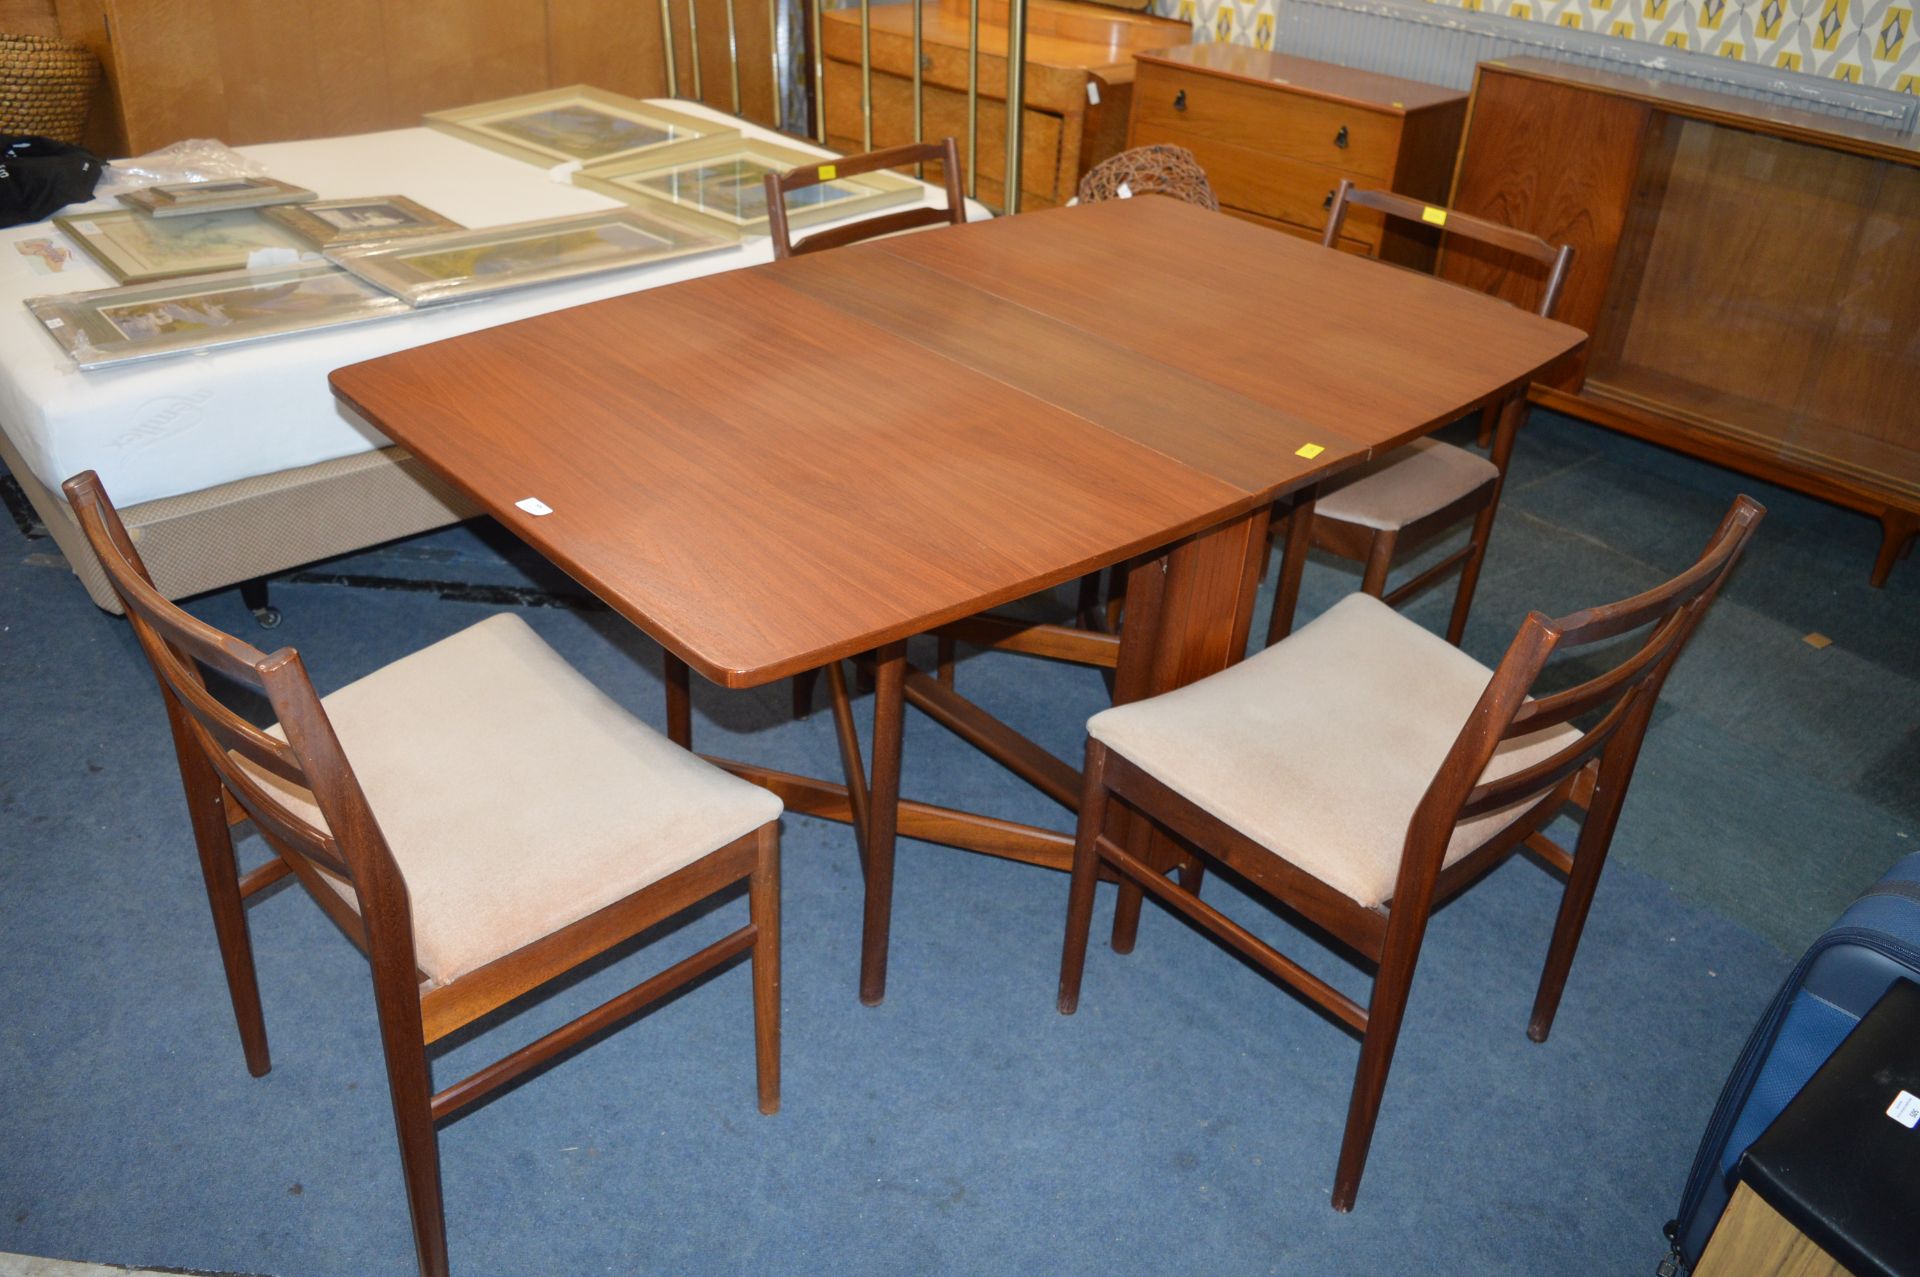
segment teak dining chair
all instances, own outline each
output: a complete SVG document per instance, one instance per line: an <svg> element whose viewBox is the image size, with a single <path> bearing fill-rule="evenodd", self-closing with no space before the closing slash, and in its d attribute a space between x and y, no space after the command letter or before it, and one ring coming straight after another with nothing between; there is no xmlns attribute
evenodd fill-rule
<svg viewBox="0 0 1920 1277"><path fill-rule="evenodd" d="M1151 892L1362 1036L1360 1053L1332 1195L1339 1212L1353 1207L1430 913L1523 846L1567 876L1527 1033L1537 1043L1548 1035L1657 697L1667 676L1765 512L1741 495L1696 563L1665 584L1620 602L1552 619L1533 611L1492 671L1369 595L1352 594L1283 643L1177 691L1104 711L1092 717L1059 988L1061 1013L1077 1009L1097 875L1107 865L1121 876L1113 947L1131 950L1142 890ZM1371 997L1364 1007L1199 899L1200 873L1183 864L1178 885L1141 859L1153 828L1164 829L1378 964ZM1559 691L1538 686L1551 657L1644 630L1636 645L1588 655L1607 668ZM1547 824L1590 782L1591 801L1572 854L1545 836ZM1105 831L1114 796L1130 809L1123 845Z"/></svg>
<svg viewBox="0 0 1920 1277"><path fill-rule="evenodd" d="M767 174L764 180L771 238L776 260L924 227L944 224L963 225L967 216L960 165L954 138L941 141L906 145L800 166L782 174ZM820 231L797 242L791 238L785 198L789 193L845 177L928 162L941 163L947 202L946 208L925 207L901 210Z"/></svg>
<svg viewBox="0 0 1920 1277"><path fill-rule="evenodd" d="M1460 574L1446 638L1457 646L1461 639L1483 563L1513 443L1526 411L1525 389L1504 403L1488 403L1482 417L1483 434L1492 435L1492 457L1426 438L1346 472L1321 487L1310 508L1298 507L1310 520L1310 545L1364 565L1361 590L1395 606L1455 572ZM1330 249L1336 245L1349 208L1357 206L1442 229L1447 236L1481 243L1540 262L1545 270L1536 313L1551 318L1572 257L1571 245L1555 246L1532 234L1385 191L1358 188L1344 178L1336 191L1322 244ZM1393 560L1472 520L1470 542L1390 591L1386 583ZM1284 563L1266 640L1273 644L1289 631L1303 563Z"/></svg>
<svg viewBox="0 0 1920 1277"><path fill-rule="evenodd" d="M62 486L159 680L248 1070L263 1077L271 1067L245 909L247 899L290 873L368 958L420 1272L445 1277L448 1261L435 1124L741 954L751 955L759 1107L770 1115L779 1107L778 798L673 746L608 699L512 614L497 615L320 698L294 649L265 654L181 611L158 593L95 473L87 471ZM661 921L746 880L750 921L727 936L466 1078L434 1092L426 1047ZM205 669L264 694L279 722L263 732L211 695ZM249 819L275 858L240 874L230 829Z"/></svg>

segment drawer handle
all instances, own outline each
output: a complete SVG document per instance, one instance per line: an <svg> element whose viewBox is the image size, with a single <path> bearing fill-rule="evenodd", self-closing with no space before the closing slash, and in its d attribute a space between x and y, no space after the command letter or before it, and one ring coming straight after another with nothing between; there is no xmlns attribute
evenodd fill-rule
<svg viewBox="0 0 1920 1277"><path fill-rule="evenodd" d="M932 55L928 54L923 54L920 60L921 67L924 73L933 71L934 61ZM1343 141L1340 145L1344 145Z"/></svg>
<svg viewBox="0 0 1920 1277"><path fill-rule="evenodd" d="M1173 108L1178 111L1184 112L1187 108L1186 97L1186 91L1184 89L1177 91L1173 104Z"/></svg>
<svg viewBox="0 0 1920 1277"><path fill-rule="evenodd" d="M1334 139L1334 144L1337 148L1346 149L1349 145L1349 131L1347 126L1342 125L1339 129Z"/></svg>
<svg viewBox="0 0 1920 1277"><path fill-rule="evenodd" d="M1331 210L1334 201L1336 190L1329 190L1323 200L1322 206L1323 210Z"/></svg>

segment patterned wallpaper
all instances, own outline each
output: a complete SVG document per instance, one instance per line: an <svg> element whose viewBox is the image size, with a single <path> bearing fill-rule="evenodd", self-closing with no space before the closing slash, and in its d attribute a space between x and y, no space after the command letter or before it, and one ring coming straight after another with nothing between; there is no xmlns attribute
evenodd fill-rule
<svg viewBox="0 0 1920 1277"><path fill-rule="evenodd" d="M1910 94L1920 94L1920 40L1911 33L1917 0L1425 0L1431 3L1569 27ZM1197 40L1226 40L1271 48L1278 0L1155 0L1156 12L1192 22Z"/></svg>

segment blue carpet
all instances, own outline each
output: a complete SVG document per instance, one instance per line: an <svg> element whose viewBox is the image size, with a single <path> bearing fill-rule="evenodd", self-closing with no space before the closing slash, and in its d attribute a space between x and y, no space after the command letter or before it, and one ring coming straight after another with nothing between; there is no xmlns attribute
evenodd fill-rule
<svg viewBox="0 0 1920 1277"><path fill-rule="evenodd" d="M888 1001L870 1010L855 999L860 877L845 827L790 816L785 823L784 1109L769 1119L755 1110L747 970L732 967L445 1127L440 1139L456 1273L1577 1273L1650 1271L1700 1130L1739 1043L1797 950L1914 841L1920 649L1911 636L1920 565L1903 564L1885 592L1865 587L1875 530L1865 520L1585 427L1541 417L1523 439L1466 646L1491 661L1529 606L1555 611L1643 588L1691 558L1735 490L1754 490L1773 509L1747 563L1676 675L1655 725L1552 1039L1531 1045L1523 1033L1557 887L1532 863L1514 861L1439 915L1430 934L1357 1211L1336 1216L1326 1204L1356 1049L1352 1038L1165 912L1150 908L1134 955L1094 946L1078 1015L1052 1009L1066 885L1059 875L910 842L901 847ZM276 890L252 914L275 1070L249 1079L231 1019L156 690L125 626L96 612L46 542L0 528L0 981L0 1249L102 1261L302 1276L408 1272L410 1238L363 962L297 890ZM498 605L396 586L402 581L571 589L487 524L418 537L275 582L286 625L264 636L228 590L194 601L192 611L257 641L298 645L323 691L489 614ZM539 1033L745 920L735 897L459 1038L436 1062L443 1082ZM1104 691L1092 674L999 655L964 660L962 690L1069 758ZM698 744L780 767L833 770L829 718L790 721L785 684L744 694L696 689ZM536 606L522 614L571 661L651 722L662 721L658 650L605 612ZM924 720L909 718L906 787L917 796L1067 828L1065 815ZM1351 993L1361 974L1216 878L1207 896ZM1315 562L1301 615L1314 614L1355 586L1348 567ZM1448 600L1429 595L1412 614L1437 629ZM395 589L330 584L337 575L389 578Z"/></svg>

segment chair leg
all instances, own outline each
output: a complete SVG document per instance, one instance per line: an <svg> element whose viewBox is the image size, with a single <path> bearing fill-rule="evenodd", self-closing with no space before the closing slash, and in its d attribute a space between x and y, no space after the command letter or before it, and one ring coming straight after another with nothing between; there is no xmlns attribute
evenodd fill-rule
<svg viewBox="0 0 1920 1277"><path fill-rule="evenodd" d="M811 713L814 686L819 672L817 669L802 672L793 676L792 683L792 707L794 719L806 719Z"/></svg>
<svg viewBox="0 0 1920 1277"><path fill-rule="evenodd" d="M779 823L771 821L756 834L756 864L749 882L749 910L756 934L751 954L756 1068L759 1109L764 1114L777 1114L780 1104L780 928Z"/></svg>
<svg viewBox="0 0 1920 1277"><path fill-rule="evenodd" d="M385 989L376 970L376 998L396 1128L421 1277L449 1277L444 1210L435 1128L431 1112L431 1083L416 992L403 988ZM411 998L411 1006L403 1003L403 997Z"/></svg>
<svg viewBox="0 0 1920 1277"><path fill-rule="evenodd" d="M1632 770L1632 755L1603 757L1598 780L1582 826L1529 1022L1528 1037L1539 1044L1548 1037L1596 889L1623 802L1625 786ZM1633 730L1630 723L1622 731Z"/></svg>
<svg viewBox="0 0 1920 1277"><path fill-rule="evenodd" d="M1449 643L1457 647L1461 642L1490 538L1490 534L1497 508L1497 489L1488 495L1487 504L1476 514L1472 532L1471 552L1463 564L1446 636Z"/></svg>
<svg viewBox="0 0 1920 1277"><path fill-rule="evenodd" d="M1105 782L1107 749L1096 740L1088 739L1085 764L1085 784L1079 814L1057 1000L1059 1013L1071 1014L1076 1010L1088 942L1099 863L1097 839L1103 827L1108 806L1108 793Z"/></svg>
<svg viewBox="0 0 1920 1277"><path fill-rule="evenodd" d="M1200 895L1205 876L1205 863L1196 857L1183 861L1178 870L1178 882L1182 889L1196 897Z"/></svg>
<svg viewBox="0 0 1920 1277"><path fill-rule="evenodd" d="M1075 625L1082 630L1094 629L1095 615L1100 605L1100 587L1101 573L1097 570L1083 575L1079 580L1075 616Z"/></svg>
<svg viewBox="0 0 1920 1277"><path fill-rule="evenodd" d="M1390 918L1388 939L1371 996L1332 1195L1332 1209L1344 1213L1352 1209L1366 1163L1425 928L1425 918L1408 919L1396 935ZM1428 906L1419 906L1423 914Z"/></svg>
<svg viewBox="0 0 1920 1277"><path fill-rule="evenodd" d="M1386 582L1397 544L1397 532L1389 530L1374 530L1369 541L1369 551L1365 566L1361 588L1362 592L1377 598L1384 597Z"/></svg>
<svg viewBox="0 0 1920 1277"><path fill-rule="evenodd" d="M1311 541L1311 527L1317 493L1313 488L1298 494L1285 521L1285 536L1279 576L1266 642L1270 646L1290 634Z"/></svg>
<svg viewBox="0 0 1920 1277"><path fill-rule="evenodd" d="M670 740L684 748L691 749L690 671L686 663L672 652L663 650L663 675L666 693L667 734Z"/></svg>
<svg viewBox="0 0 1920 1277"><path fill-rule="evenodd" d="M238 872L221 782L200 748L184 731L177 709L169 697L167 703L190 814L190 820L247 1069L256 1078L270 1072L271 1063L244 900L240 894Z"/></svg>
<svg viewBox="0 0 1920 1277"><path fill-rule="evenodd" d="M1145 890L1127 874L1121 873L1118 879L1118 890L1110 943L1114 953L1130 954L1135 947ZM1126 850L1137 860L1144 860L1153 831L1152 822L1142 813L1137 811L1132 814L1128 830Z"/></svg>
<svg viewBox="0 0 1920 1277"><path fill-rule="evenodd" d="M1483 449L1490 448L1494 438L1497 422L1503 406L1496 402L1484 406L1478 427L1476 441L1478 446Z"/></svg>
<svg viewBox="0 0 1920 1277"><path fill-rule="evenodd" d="M890 920L902 748L904 704L905 643L897 640L880 649L877 656L872 773L869 789L867 852L860 986L860 998L867 1005L877 1005L884 999L890 930Z"/></svg>

